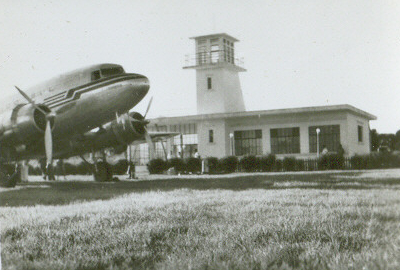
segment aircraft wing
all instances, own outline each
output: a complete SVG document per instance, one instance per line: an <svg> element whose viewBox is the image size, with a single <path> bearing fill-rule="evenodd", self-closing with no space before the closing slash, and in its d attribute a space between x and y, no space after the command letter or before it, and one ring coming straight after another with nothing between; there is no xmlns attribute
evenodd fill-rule
<svg viewBox="0 0 400 270"><path fill-rule="evenodd" d="M158 142L175 136L180 135L180 133L174 132L148 132L153 142ZM130 144L136 145L146 143L144 136L143 137L143 138L135 140Z"/></svg>

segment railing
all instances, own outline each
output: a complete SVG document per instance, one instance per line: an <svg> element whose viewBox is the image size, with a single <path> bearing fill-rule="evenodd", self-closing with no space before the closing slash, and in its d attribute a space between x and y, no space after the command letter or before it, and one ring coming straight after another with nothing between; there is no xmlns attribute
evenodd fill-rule
<svg viewBox="0 0 400 270"><path fill-rule="evenodd" d="M242 56L242 58L236 57L229 52L224 50L217 50L219 51L204 52L188 55L185 56L185 67L190 67L206 65L215 65L221 63L229 63L233 65L235 65L239 67L244 68L244 61Z"/></svg>

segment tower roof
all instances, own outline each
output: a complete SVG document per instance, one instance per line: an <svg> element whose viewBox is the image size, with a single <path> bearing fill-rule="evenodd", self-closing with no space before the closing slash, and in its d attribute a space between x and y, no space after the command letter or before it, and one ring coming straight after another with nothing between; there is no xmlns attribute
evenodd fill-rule
<svg viewBox="0 0 400 270"><path fill-rule="evenodd" d="M234 42L240 41L239 40L225 33L217 33L218 34L201 35L203 36L190 37L190 39L196 39L194 40L201 39L206 39L204 38L208 39L220 37L224 37L233 41Z"/></svg>

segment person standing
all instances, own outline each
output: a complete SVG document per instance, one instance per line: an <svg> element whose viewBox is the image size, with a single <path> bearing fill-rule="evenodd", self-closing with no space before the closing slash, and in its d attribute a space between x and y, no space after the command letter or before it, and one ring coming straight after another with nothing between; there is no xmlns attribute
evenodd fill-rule
<svg viewBox="0 0 400 270"><path fill-rule="evenodd" d="M328 148L324 145L323 144L323 149L321 153L322 156L327 155L329 151L328 152Z"/></svg>

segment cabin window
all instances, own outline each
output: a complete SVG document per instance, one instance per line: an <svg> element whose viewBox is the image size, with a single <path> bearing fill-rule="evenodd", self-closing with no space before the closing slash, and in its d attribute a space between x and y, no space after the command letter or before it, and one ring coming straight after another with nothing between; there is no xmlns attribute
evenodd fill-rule
<svg viewBox="0 0 400 270"><path fill-rule="evenodd" d="M124 72L123 68L121 67L112 67L108 68L105 68L101 69L101 73L102 77L108 77L123 74Z"/></svg>
<svg viewBox="0 0 400 270"><path fill-rule="evenodd" d="M91 80L94 81L100 79L100 71L98 70L93 72L92 71Z"/></svg>

